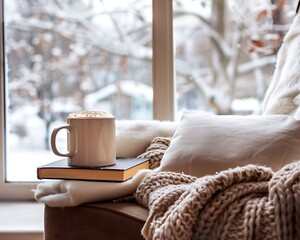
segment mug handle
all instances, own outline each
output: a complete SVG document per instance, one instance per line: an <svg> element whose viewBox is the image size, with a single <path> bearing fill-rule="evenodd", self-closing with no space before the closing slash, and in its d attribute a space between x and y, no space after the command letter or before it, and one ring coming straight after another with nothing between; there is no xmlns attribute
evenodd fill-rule
<svg viewBox="0 0 300 240"><path fill-rule="evenodd" d="M57 150L56 143L56 137L59 131L63 129L67 129L70 133L71 131L71 126L67 125L65 126L61 126L63 127L56 128L52 131L51 138L51 146L52 150L56 155L66 157L72 157L70 156L74 155L74 147L70 144L69 144L71 149L66 153L62 153Z"/></svg>

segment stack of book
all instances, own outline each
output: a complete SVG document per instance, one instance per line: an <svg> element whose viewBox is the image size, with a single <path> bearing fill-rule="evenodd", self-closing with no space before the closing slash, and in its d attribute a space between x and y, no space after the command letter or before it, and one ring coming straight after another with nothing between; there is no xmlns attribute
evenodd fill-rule
<svg viewBox="0 0 300 240"><path fill-rule="evenodd" d="M37 168L37 175L38 179L60 179L79 180L102 181L111 181L122 182L127 180L131 178L136 174L138 170L145 169L149 169L149 159L145 158L116 158L116 165L101 167L76 167L68 165L68 160L69 159L65 158L42 166Z"/></svg>

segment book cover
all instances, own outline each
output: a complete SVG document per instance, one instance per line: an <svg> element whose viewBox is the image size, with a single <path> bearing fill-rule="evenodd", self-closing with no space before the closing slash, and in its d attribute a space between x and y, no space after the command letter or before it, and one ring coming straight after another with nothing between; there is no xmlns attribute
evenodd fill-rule
<svg viewBox="0 0 300 240"><path fill-rule="evenodd" d="M116 164L111 166L97 167L89 167L91 168L68 166L68 160L69 159L65 158L42 166L37 168L37 179L59 179L80 180L103 181L116 181L120 182L125 181L131 178L135 175L138 170L145 169L149 169L149 159L145 158L116 158Z"/></svg>

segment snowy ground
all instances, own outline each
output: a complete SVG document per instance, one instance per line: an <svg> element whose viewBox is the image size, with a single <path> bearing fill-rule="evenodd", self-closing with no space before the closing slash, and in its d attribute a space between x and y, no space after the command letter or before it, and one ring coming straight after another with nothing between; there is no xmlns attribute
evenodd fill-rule
<svg viewBox="0 0 300 240"><path fill-rule="evenodd" d="M14 182L25 181L41 181L36 178L37 175L37 167L50 162L60 159L61 157L54 155L51 151L41 150L32 151L26 150L20 150L22 151L17 151L8 155L9 162L7 160L6 174L6 180Z"/></svg>
<svg viewBox="0 0 300 240"><path fill-rule="evenodd" d="M8 134L7 139L6 170L6 181L16 182L23 181L37 181L37 167L45 164L63 158L58 156L57 156L50 150L45 150L45 123L33 114L28 115L30 116L26 116L26 128L29 129L27 136L21 139L14 134ZM67 135L66 131L61 131L57 136L57 141L56 141L58 149L62 152L65 152L67 139ZM51 125L51 129L67 124L64 122L59 121L55 122ZM26 109L28 114L28 109Z"/></svg>

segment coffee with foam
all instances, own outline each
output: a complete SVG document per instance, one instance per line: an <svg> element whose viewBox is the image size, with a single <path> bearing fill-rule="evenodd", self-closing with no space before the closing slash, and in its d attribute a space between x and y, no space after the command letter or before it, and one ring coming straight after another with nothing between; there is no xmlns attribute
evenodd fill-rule
<svg viewBox="0 0 300 240"><path fill-rule="evenodd" d="M111 114L104 111L82 111L84 112L73 113L69 114L68 118L77 119L81 119L98 118L113 118L115 117Z"/></svg>

